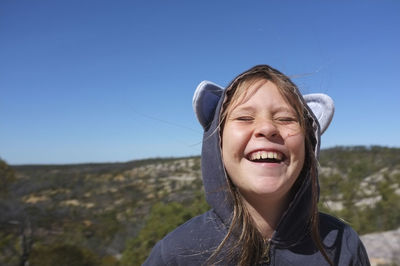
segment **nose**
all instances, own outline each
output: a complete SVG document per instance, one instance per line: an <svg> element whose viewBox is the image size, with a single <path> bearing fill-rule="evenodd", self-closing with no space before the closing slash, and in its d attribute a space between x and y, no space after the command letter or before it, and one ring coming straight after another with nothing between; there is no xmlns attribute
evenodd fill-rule
<svg viewBox="0 0 400 266"><path fill-rule="evenodd" d="M277 125L272 121L268 119L262 119L264 120L260 120L255 124L254 135L255 137L260 138L266 138L270 140L274 140L279 139L281 138Z"/></svg>

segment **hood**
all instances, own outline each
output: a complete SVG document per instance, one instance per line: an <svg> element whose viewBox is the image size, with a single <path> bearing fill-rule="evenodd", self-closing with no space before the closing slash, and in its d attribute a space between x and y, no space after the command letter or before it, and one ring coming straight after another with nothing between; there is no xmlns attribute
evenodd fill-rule
<svg viewBox="0 0 400 266"><path fill-rule="evenodd" d="M203 81L198 86L194 94L193 101L193 107L196 115L204 130L201 161L202 161L202 174L204 187L207 201L226 226L229 226L231 217L233 212L233 200L229 190L229 186L224 166L222 161L220 131L220 113L225 99L226 91L220 86L214 83L207 81ZM311 207L311 182L307 179L301 186L290 204L288 209L282 218L273 236L273 241L278 244L281 242L288 244L299 239L298 231L305 232L299 229L308 227L308 214ZM334 112L334 107L332 99L328 96L324 94L311 94L302 96L297 90L298 96L305 106L314 122L314 135L316 142L314 149L316 157L318 158L320 143L320 136L326 130L330 123Z"/></svg>

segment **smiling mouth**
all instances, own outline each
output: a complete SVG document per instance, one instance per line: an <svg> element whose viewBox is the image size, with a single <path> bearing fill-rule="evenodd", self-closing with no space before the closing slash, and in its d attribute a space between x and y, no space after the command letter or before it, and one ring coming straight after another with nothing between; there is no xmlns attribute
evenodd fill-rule
<svg viewBox="0 0 400 266"><path fill-rule="evenodd" d="M280 163L284 160L284 156L282 153L273 151L258 151L256 152L250 153L247 158L249 160L253 162L260 163Z"/></svg>

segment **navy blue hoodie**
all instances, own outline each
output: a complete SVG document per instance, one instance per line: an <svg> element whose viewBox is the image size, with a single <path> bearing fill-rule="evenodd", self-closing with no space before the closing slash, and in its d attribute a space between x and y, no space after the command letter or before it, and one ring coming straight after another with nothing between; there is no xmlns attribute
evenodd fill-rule
<svg viewBox="0 0 400 266"><path fill-rule="evenodd" d="M233 201L229 191L225 169L222 161L219 128L221 107L224 101L225 94L220 87L209 82L205 82L198 86L207 87L209 94L196 102L201 110L196 110L198 117L204 128L202 152L202 175L207 201L212 209L205 213L193 218L177 228L157 243L152 250L144 265L203 265L225 237L228 231L233 211ZM312 199L311 194L311 184L309 177L299 188L281 219L270 241L269 258L267 265L329 265L321 253L315 246L310 234L309 217ZM369 265L367 253L357 234L351 227L339 220L329 215L320 213L320 236L327 253L335 265ZM314 121L316 144L314 149L317 156L319 152L321 114L312 113L312 103L306 102L298 91L299 97L310 113ZM217 259L219 265L232 265L231 259L224 255L224 248Z"/></svg>

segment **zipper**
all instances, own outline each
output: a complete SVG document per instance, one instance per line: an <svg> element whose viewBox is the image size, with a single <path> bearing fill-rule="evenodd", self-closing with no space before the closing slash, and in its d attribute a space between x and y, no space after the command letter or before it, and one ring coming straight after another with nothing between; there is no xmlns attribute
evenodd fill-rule
<svg viewBox="0 0 400 266"><path fill-rule="evenodd" d="M264 240L264 245L265 245L262 257L262 264L264 264L269 265L270 261L270 253L271 243L271 239L268 239Z"/></svg>

